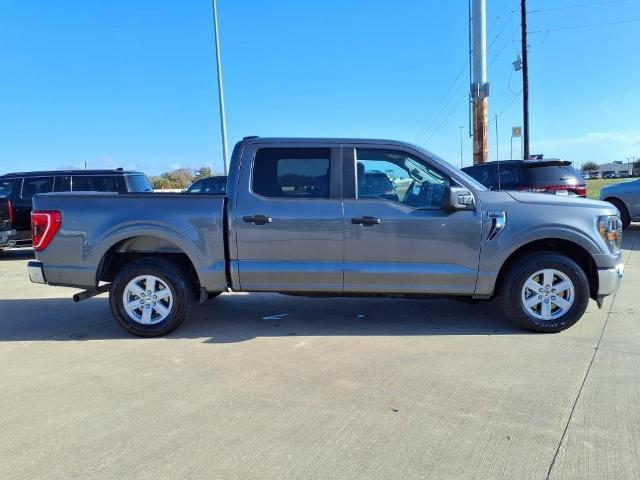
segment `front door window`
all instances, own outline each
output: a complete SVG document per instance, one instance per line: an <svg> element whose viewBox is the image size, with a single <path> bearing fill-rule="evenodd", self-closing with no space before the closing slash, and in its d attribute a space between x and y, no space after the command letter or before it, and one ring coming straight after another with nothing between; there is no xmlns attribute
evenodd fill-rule
<svg viewBox="0 0 640 480"><path fill-rule="evenodd" d="M362 199L378 198L402 204L414 208L436 210L441 208L446 188L452 184L450 178L413 157L402 152L372 149L356 149L356 163L357 198Z"/></svg>

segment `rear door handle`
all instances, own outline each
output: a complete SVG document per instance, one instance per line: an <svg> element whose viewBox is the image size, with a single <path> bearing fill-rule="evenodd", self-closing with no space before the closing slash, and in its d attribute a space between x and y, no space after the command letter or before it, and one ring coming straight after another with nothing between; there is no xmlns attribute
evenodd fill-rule
<svg viewBox="0 0 640 480"><path fill-rule="evenodd" d="M250 216L245 216L243 217L243 221L247 223L252 223L256 225L263 225L267 223L272 223L273 220L272 217L268 217L264 215L254 215Z"/></svg>
<svg viewBox="0 0 640 480"><path fill-rule="evenodd" d="M370 216L363 216L361 217L356 217L351 219L352 224L359 224L365 226L370 226L377 225L381 224L381 219Z"/></svg>

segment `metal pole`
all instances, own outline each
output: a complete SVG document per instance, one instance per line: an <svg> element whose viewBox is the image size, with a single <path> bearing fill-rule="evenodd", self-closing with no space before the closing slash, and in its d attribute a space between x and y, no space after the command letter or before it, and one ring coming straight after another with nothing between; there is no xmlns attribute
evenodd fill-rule
<svg viewBox="0 0 640 480"><path fill-rule="evenodd" d="M217 0L212 0L215 50L216 58L218 95L219 104L220 120L222 140L224 176L228 175L228 162L227 139L226 122L225 117L224 98L220 50L219 43L219 36L217 14Z"/></svg>
<svg viewBox="0 0 640 480"><path fill-rule="evenodd" d="M460 128L460 168L462 168L463 164L463 128L461 125Z"/></svg>
<svg viewBox="0 0 640 480"><path fill-rule="evenodd" d="M495 114L495 125L496 143L496 161L499 161L499 146L498 127L498 116L499 115Z"/></svg>
<svg viewBox="0 0 640 480"><path fill-rule="evenodd" d="M473 164L485 163L488 159L488 106L489 86L487 82L486 37L486 0L472 0L472 42L473 46L472 53L472 73L471 96L473 100Z"/></svg>
<svg viewBox="0 0 640 480"><path fill-rule="evenodd" d="M510 159L513 160L513 138L515 137L511 136L511 140L510 145L511 143Z"/></svg>
<svg viewBox="0 0 640 480"><path fill-rule="evenodd" d="M526 13L526 0L521 0L521 11L522 59L523 91L523 159L528 159L530 153L529 142L529 95L528 72L527 32Z"/></svg>

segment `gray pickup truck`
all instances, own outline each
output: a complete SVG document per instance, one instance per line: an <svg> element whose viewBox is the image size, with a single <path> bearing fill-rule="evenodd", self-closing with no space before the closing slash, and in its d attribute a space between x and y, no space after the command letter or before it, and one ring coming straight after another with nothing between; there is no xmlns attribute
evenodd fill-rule
<svg viewBox="0 0 640 480"><path fill-rule="evenodd" d="M623 274L620 249L621 225L617 209L605 202L537 193L490 191L453 166L417 146L396 141L340 139L272 139L248 137L234 146L226 196L174 194L55 193L34 196L33 239L37 260L28 263L31 281L84 289L73 297L77 301L108 291L111 309L119 324L134 335L161 336L176 328L189 314L193 301L203 302L225 291L268 292L307 296L443 297L477 301L499 297L505 315L519 326L539 332L558 332L580 320L591 297L601 306L603 298L617 291Z"/></svg>

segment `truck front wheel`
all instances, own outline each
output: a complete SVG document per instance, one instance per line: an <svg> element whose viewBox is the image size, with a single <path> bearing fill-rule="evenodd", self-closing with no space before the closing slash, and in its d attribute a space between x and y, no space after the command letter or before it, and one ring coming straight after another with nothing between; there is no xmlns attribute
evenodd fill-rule
<svg viewBox="0 0 640 480"><path fill-rule="evenodd" d="M575 261L564 255L550 252L534 252L519 259L511 265L503 279L501 287L501 304L506 315L515 324L526 329L538 332L559 332L572 326L580 319L586 310L590 295L589 282L585 273Z"/></svg>
<svg viewBox="0 0 640 480"><path fill-rule="evenodd" d="M140 258L127 264L116 276L111 285L109 301L112 312L119 324L126 330L135 335L147 337L161 336L169 333L179 326L189 314L193 300L193 291L183 272L172 262L159 258Z"/></svg>

